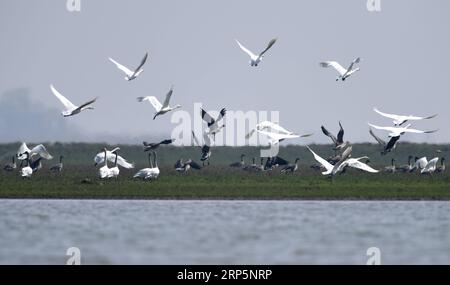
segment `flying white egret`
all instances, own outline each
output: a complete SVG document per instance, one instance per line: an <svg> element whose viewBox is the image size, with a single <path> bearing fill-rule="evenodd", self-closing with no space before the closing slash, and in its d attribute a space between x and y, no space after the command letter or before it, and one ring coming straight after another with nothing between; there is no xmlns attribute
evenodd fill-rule
<svg viewBox="0 0 450 285"><path fill-rule="evenodd" d="M158 116L179 108L181 108L181 105L177 105L174 107L170 107L169 104L171 97L173 93L173 86L172 86L168 93L167 93L163 104L161 104L159 100L155 97L153 96L139 97L136 99L140 102L147 101L151 103L151 104L154 108L156 112L153 118L153 120Z"/></svg>
<svg viewBox="0 0 450 285"><path fill-rule="evenodd" d="M125 80L129 81L133 80L139 76L143 71L143 66L147 60L148 54L147 52L144 57L141 61L140 65L133 71L123 65L122 65L113 59L111 58L109 58L110 61L115 64L117 68L126 74L125 79Z"/></svg>
<svg viewBox="0 0 450 285"><path fill-rule="evenodd" d="M259 62L260 63L264 56L263 56L275 43L277 39L275 38L269 42L267 46L261 53L257 54L255 54L245 47L236 39L235 40L241 49L250 57L250 61L249 62L251 66L258 66Z"/></svg>
<svg viewBox="0 0 450 285"><path fill-rule="evenodd" d="M264 121L257 124L254 129L251 130L246 136L247 139L251 137L255 132L265 135L269 138L269 143L272 145L278 144L280 142L286 139L290 139L297 138L301 137L302 138L311 136L312 134L299 135L286 129L278 124L273 122L268 121Z"/></svg>
<svg viewBox="0 0 450 285"><path fill-rule="evenodd" d="M400 136L406 133L420 133L418 134L432 133L436 132L439 130L424 131L410 128L411 124L409 124L404 127L382 127L378 126L368 123L368 125L374 128L381 130L389 131L389 137L395 137Z"/></svg>
<svg viewBox="0 0 450 285"><path fill-rule="evenodd" d="M53 85L50 85L50 88L55 97L57 97L64 106L65 109L60 113L65 117L73 116L74 115L78 114L82 111L87 110L91 110L95 108L89 105L91 105L98 99L96 98L95 98L79 106L74 105L74 104L65 97L55 89Z"/></svg>
<svg viewBox="0 0 450 285"><path fill-rule="evenodd" d="M402 115L390 114L379 111L375 106L373 109L374 111L382 116L392 119L395 126L400 126L407 122L407 121L418 120L422 120L431 119L437 116L437 114L431 115L432 116L422 117L410 115L408 116Z"/></svg>
<svg viewBox="0 0 450 285"><path fill-rule="evenodd" d="M341 66L338 62L334 61L328 61L322 62L321 61L320 66L325 68L332 67L339 73L339 75L336 79L336 82L340 80L344 81L350 76L356 72L360 70L360 68L354 68L354 65L360 62L361 60L359 57L352 61L352 62L348 68L347 69Z"/></svg>

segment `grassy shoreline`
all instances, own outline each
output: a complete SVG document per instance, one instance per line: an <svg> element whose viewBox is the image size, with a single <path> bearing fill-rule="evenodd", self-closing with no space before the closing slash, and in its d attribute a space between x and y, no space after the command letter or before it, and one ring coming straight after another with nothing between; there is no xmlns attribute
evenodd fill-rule
<svg viewBox="0 0 450 285"><path fill-rule="evenodd" d="M276 170L265 173L249 173L239 170L233 170L226 167L212 166L201 171L184 174L176 173L171 167L161 167L161 174L157 181L146 182L130 178L137 170L122 170L118 180L101 181L96 176L96 167L68 166L61 175L54 175L43 169L30 179L23 179L16 173L0 173L0 199L137 199L146 200L150 199L205 200L357 200L436 200L445 201L450 200L450 175L446 173L429 176L420 175L415 173L377 174L369 174L356 171L349 171L345 174L339 176L333 181L304 166L294 175L281 174ZM83 183L87 178L89 183Z"/></svg>

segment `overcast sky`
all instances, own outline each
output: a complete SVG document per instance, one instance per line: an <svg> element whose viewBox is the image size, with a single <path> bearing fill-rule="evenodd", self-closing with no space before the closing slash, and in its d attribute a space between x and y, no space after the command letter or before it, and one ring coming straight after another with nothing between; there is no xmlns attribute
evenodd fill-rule
<svg viewBox="0 0 450 285"><path fill-rule="evenodd" d="M322 123L335 133L338 129L338 119L344 125L347 140L355 142L370 141L367 122L389 126L391 122L371 111L374 106L391 113L423 115L439 114L437 118L413 124L421 130L439 129L439 133L427 135L406 134L403 140L418 142L450 142L449 116L450 90L450 1L381 0L381 12L368 12L365 0L255 1L167 0L81 0L81 12L67 12L65 0L1 0L0 5L0 141L99 141L137 143L143 138L150 139L169 135L174 127L170 113L152 120L154 111L149 104L138 103L135 97L153 95L162 100L172 83L176 86L171 103L183 105L183 109L193 114L193 103L202 102L206 109L215 110L225 107L229 110L280 111L280 124L297 133L315 132L314 137L289 141L293 143L330 142L319 130ZM61 117L61 104L48 89L51 83L77 105L99 95L95 109L70 118ZM346 66L357 56L362 57L361 71L344 82L335 82L335 70L319 68L318 62L326 60L336 60ZM131 82L123 81L123 75L106 58L111 57L130 67L135 67L148 50L149 58L142 76ZM235 37L251 50L260 51L275 36L278 40L257 69L249 66L247 57L234 42Z"/></svg>

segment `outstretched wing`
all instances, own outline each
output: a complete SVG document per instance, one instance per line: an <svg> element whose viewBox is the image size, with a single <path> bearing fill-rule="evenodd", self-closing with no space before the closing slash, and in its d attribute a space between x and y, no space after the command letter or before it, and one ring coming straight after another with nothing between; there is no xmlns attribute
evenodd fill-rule
<svg viewBox="0 0 450 285"><path fill-rule="evenodd" d="M406 116L404 117L408 120L418 120L431 119L437 116L437 114L434 114L434 115L426 117L412 116Z"/></svg>
<svg viewBox="0 0 450 285"><path fill-rule="evenodd" d="M385 147L385 152L387 152L394 148L395 145L400 138L400 136L395 136L391 138Z"/></svg>
<svg viewBox="0 0 450 285"><path fill-rule="evenodd" d="M385 146L386 144L386 142L374 134L372 129L370 128L369 127L369 132L374 139L381 145Z"/></svg>
<svg viewBox="0 0 450 285"><path fill-rule="evenodd" d="M37 154L41 156L43 158L49 160L53 158L53 157L47 150L44 145L40 144L31 149L30 154Z"/></svg>
<svg viewBox="0 0 450 285"><path fill-rule="evenodd" d="M144 57L141 61L140 65L135 69L135 72L137 72L142 68L146 61L148 56L148 53L146 53Z"/></svg>
<svg viewBox="0 0 450 285"><path fill-rule="evenodd" d="M57 97L64 106L66 110L71 111L79 107L76 106L60 93L55 89L53 85L50 85L50 88L55 97Z"/></svg>
<svg viewBox="0 0 450 285"><path fill-rule="evenodd" d="M331 173L332 170L334 166L324 159L318 155L313 151L308 147L310 146L306 146L308 149L313 155L316 161L320 163L320 164L328 171L321 173L325 175Z"/></svg>
<svg viewBox="0 0 450 285"><path fill-rule="evenodd" d="M115 64L117 68L126 74L126 75L130 77L135 73L126 67L122 65L113 59L111 58L109 58L110 61Z"/></svg>
<svg viewBox="0 0 450 285"><path fill-rule="evenodd" d="M406 130L405 128L405 132L414 133L433 133L438 131L438 129L435 130L425 131L414 129L407 128Z"/></svg>
<svg viewBox="0 0 450 285"><path fill-rule="evenodd" d="M225 115L226 113L226 109L224 108L222 108L216 120L215 121L217 122L221 120Z"/></svg>
<svg viewBox="0 0 450 285"><path fill-rule="evenodd" d="M167 93L163 104L163 108L165 108L169 107L170 98L171 98L173 91L173 86L172 86L168 93Z"/></svg>
<svg viewBox="0 0 450 285"><path fill-rule="evenodd" d="M275 43L277 39L275 38L273 39L269 42L267 46L259 55L260 56L261 56L271 48Z"/></svg>
<svg viewBox="0 0 450 285"><path fill-rule="evenodd" d="M235 40L241 49L246 53L252 58L256 58L257 56L254 54L240 43L236 38Z"/></svg>
<svg viewBox="0 0 450 285"><path fill-rule="evenodd" d="M347 68L347 72L351 72L353 68L354 64L355 64L359 63L361 59L360 58L359 56L358 58L354 59L351 63L348 69Z"/></svg>
<svg viewBox="0 0 450 285"><path fill-rule="evenodd" d="M215 120L211 117L211 115L207 113L204 109L201 108L201 114L202 118L208 125L209 126L213 124L214 124Z"/></svg>
<svg viewBox="0 0 450 285"><path fill-rule="evenodd" d="M359 161L355 159L348 163L347 162L348 166L355 168L360 169L367 172L374 173L378 173L379 171L374 169L368 165Z"/></svg>
<svg viewBox="0 0 450 285"><path fill-rule="evenodd" d="M325 61L327 62L322 62L321 61L320 66L325 68L332 67L342 76L347 72L347 69L343 68L338 62L334 61Z"/></svg>
<svg viewBox="0 0 450 285"><path fill-rule="evenodd" d="M344 143L343 142L344 130L342 126L340 121L339 120L340 131L338 133L337 138L337 142L340 144Z"/></svg>
<svg viewBox="0 0 450 285"><path fill-rule="evenodd" d="M335 136L328 131L324 126L321 126L321 129L323 133L327 136L331 138L331 139L335 145L338 145L338 142Z"/></svg>
<svg viewBox="0 0 450 285"><path fill-rule="evenodd" d="M139 97L136 99L140 102L146 101L150 102L152 106L153 106L156 111L157 112L158 112L162 109L162 105L156 97L152 96L147 96L145 97Z"/></svg>
<svg viewBox="0 0 450 285"><path fill-rule="evenodd" d="M380 111L375 107L373 109L374 111L382 116L392 119L397 120L401 119L401 116L398 115L385 113Z"/></svg>
<svg viewBox="0 0 450 285"><path fill-rule="evenodd" d="M95 98L85 103L78 107L80 109L84 108L85 107L94 103L98 98L98 97Z"/></svg>
<svg viewBox="0 0 450 285"><path fill-rule="evenodd" d="M397 131L398 128L388 127L383 127L371 124L372 123L368 123L368 125L376 129L388 131L394 132L392 131Z"/></svg>

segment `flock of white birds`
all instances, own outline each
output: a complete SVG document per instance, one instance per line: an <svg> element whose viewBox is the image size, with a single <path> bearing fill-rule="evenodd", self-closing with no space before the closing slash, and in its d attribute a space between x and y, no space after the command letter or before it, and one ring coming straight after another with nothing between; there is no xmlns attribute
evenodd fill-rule
<svg viewBox="0 0 450 285"><path fill-rule="evenodd" d="M336 137L322 125L322 132L332 140L335 156L325 159L320 156L307 146L314 158L319 163L311 167L321 170L323 175L334 176L345 171L347 167L356 168L369 173L381 172L368 165L369 158L365 156L356 158L351 157L352 149L350 142L343 140L344 130L340 121L339 123L340 129ZM381 147L381 154L384 155L396 148L398 142L401 136L407 133L423 134L436 132L437 130L424 131L411 128L411 124L406 122L432 119L438 115L422 117L418 116L389 114L374 108L374 111L382 116L392 120L394 126L379 126L369 123L369 132ZM21 161L20 176L29 177L42 168L41 159L49 160L53 158L43 144L30 148L23 142L16 155L12 157L12 162L5 165L4 169L11 172L17 168L15 158ZM200 114L207 127L201 136L202 141L192 132L194 142L201 150L200 161L209 163L209 159L211 155L211 145L216 136L225 126L221 121L226 114L226 110L224 107L216 118L202 109ZM105 148L94 157L95 165L99 165L98 174L101 179L118 178L120 171L119 166L127 169L134 168L134 165L119 155L120 148L109 150ZM277 123L269 121L259 122L245 137L249 138L256 133L266 137L272 146L284 140L310 136L313 134L306 134L300 135L288 130ZM434 172L441 172L445 170L444 158L440 159L442 165L438 166L439 156L428 161L426 157L412 159L410 155L408 165L396 168L394 159L391 165L385 168L386 173L399 171L410 172L418 170L422 173L430 174ZM298 168L298 157L293 165L279 157L268 157L266 162L256 165L254 157L253 164L245 165L244 160L245 155L241 155L241 161L232 164L229 166L255 171L265 171L281 166L281 172L295 172ZM150 143L144 142L144 151L149 151L148 157L149 167L140 170L132 177L147 180L156 179L160 173L157 162L157 154L155 150L160 145L173 143L173 138L156 143ZM61 113L65 117L74 116L86 110L92 110L97 97L78 106L74 104L57 90L54 86L50 84L50 89L53 94L62 104L64 108ZM155 96L137 97L138 102L149 102L155 110L153 120L162 115L181 107L181 105L169 106L175 88L172 86L166 95L163 104ZM344 81L361 69L355 66L361 62L361 58L356 57L346 69L336 61L321 61L320 66L325 68L332 67L339 73L335 81ZM125 74L125 80L131 81L141 76L145 64L148 58L147 52L136 69L131 69L110 58L109 59L117 68ZM272 39L261 53L254 53L236 40L237 46L250 57L250 66L255 67L259 66L267 51L276 43L277 39ZM184 162L181 158L175 165L175 169L180 172L185 172L192 168L197 169L203 167L191 159ZM384 141L373 132L372 128L387 132L388 142ZM59 156L59 163L49 169L54 172L61 172L63 168L63 157ZM113 163L113 167L108 167L108 162Z"/></svg>

